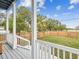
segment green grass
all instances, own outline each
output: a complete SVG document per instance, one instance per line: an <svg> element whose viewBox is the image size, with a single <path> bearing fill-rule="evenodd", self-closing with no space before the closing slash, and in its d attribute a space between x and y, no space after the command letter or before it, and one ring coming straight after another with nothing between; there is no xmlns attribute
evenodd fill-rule
<svg viewBox="0 0 79 59"><path fill-rule="evenodd" d="M46 36L39 39L41 39L42 40L53 43L62 45L70 47L79 49L79 39L76 39L67 37L55 36ZM66 51L65 56L66 56L65 59L71 59L69 57L70 53ZM63 59L63 52L64 51L60 50L60 58ZM76 54L72 54L72 59L77 59L77 55ZM55 52L55 56L57 56L57 49L55 47L55 51L53 52Z"/></svg>
<svg viewBox="0 0 79 59"><path fill-rule="evenodd" d="M79 39L76 39L67 37L55 36L46 36L39 39L49 42L58 44L70 47L79 49Z"/></svg>

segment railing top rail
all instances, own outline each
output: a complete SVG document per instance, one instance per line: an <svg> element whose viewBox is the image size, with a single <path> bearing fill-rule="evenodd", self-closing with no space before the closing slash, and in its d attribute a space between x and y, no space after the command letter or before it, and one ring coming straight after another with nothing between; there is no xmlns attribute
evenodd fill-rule
<svg viewBox="0 0 79 59"><path fill-rule="evenodd" d="M40 44L45 44L43 45L50 46L51 47L60 49L66 51L76 54L78 54L79 56L79 49L69 47L57 44L44 41L40 40L35 41Z"/></svg>
<svg viewBox="0 0 79 59"><path fill-rule="evenodd" d="M6 34L6 30L0 30L0 34Z"/></svg>
<svg viewBox="0 0 79 59"><path fill-rule="evenodd" d="M17 35L15 36L21 40L27 41L28 43L29 44L24 46L18 45L16 46L23 48L31 49L30 42L31 41L27 39Z"/></svg>
<svg viewBox="0 0 79 59"><path fill-rule="evenodd" d="M29 40L20 36L16 35L16 37L26 41L31 42Z"/></svg>

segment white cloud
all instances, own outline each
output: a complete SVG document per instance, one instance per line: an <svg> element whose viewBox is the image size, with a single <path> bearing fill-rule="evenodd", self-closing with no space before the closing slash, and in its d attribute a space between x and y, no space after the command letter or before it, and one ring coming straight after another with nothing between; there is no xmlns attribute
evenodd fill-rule
<svg viewBox="0 0 79 59"><path fill-rule="evenodd" d="M45 16L48 18L52 18L52 16L48 14Z"/></svg>
<svg viewBox="0 0 79 59"><path fill-rule="evenodd" d="M20 2L21 2L19 6L31 7L31 0L20 0Z"/></svg>
<svg viewBox="0 0 79 59"><path fill-rule="evenodd" d="M37 8L37 12L40 12L40 10L41 9Z"/></svg>
<svg viewBox="0 0 79 59"><path fill-rule="evenodd" d="M67 8L70 10L74 8L76 7L73 5L72 5Z"/></svg>
<svg viewBox="0 0 79 59"><path fill-rule="evenodd" d="M20 0L20 2L19 6L31 7L31 0ZM38 4L39 3L37 7L37 11L40 11L40 8L46 9L45 5L44 7L45 3L45 0L37 0ZM39 9L38 10L38 8L39 8Z"/></svg>
<svg viewBox="0 0 79 59"><path fill-rule="evenodd" d="M19 6L22 6L31 7L31 0L20 0L20 2L21 2ZM38 3L39 1L38 7L43 8L44 8L45 0L37 0Z"/></svg>
<svg viewBox="0 0 79 59"><path fill-rule="evenodd" d="M45 15L48 17L46 18L50 18L50 15L49 14Z"/></svg>
<svg viewBox="0 0 79 59"><path fill-rule="evenodd" d="M58 15L56 14L54 14L54 17L58 17Z"/></svg>
<svg viewBox="0 0 79 59"><path fill-rule="evenodd" d="M61 5L58 5L56 8L56 10L60 10L61 9Z"/></svg>
<svg viewBox="0 0 79 59"><path fill-rule="evenodd" d="M37 7L45 9L47 7L43 6L45 5L45 0L37 0L38 4L39 3Z"/></svg>
<svg viewBox="0 0 79 59"><path fill-rule="evenodd" d="M70 4L75 4L79 3L79 0L70 0Z"/></svg>

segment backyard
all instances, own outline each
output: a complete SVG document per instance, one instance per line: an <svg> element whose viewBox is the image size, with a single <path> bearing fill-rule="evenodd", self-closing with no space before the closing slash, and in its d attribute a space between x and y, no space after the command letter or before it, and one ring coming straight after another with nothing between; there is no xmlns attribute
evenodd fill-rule
<svg viewBox="0 0 79 59"><path fill-rule="evenodd" d="M60 31L56 32L58 31L50 31L48 32L38 32L37 35L38 39L41 40L53 43L62 45L70 47L79 49L79 32L74 32ZM31 40L31 33L29 32L20 32L20 36L25 38L29 40Z"/></svg>
<svg viewBox="0 0 79 59"><path fill-rule="evenodd" d="M79 49L79 39L72 38L60 36L46 36L39 39L49 42L58 44L68 46L70 47Z"/></svg>
<svg viewBox="0 0 79 59"><path fill-rule="evenodd" d="M53 43L62 45L70 47L79 49L79 39L69 38L70 37L57 36L46 36L39 39L42 40ZM65 52L65 57L66 55L65 59L69 59L70 52L69 54L69 52ZM58 50L60 51L59 55L60 53L60 58L63 59L63 51L62 50ZM73 55L72 58L73 59L77 59L78 58L76 54L71 54ZM55 49L54 53L55 51L55 56L57 56L57 52L58 54L56 47Z"/></svg>

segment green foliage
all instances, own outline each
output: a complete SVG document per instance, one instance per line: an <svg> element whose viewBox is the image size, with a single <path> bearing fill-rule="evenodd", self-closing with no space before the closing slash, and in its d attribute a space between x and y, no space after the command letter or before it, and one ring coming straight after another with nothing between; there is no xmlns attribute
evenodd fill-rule
<svg viewBox="0 0 79 59"><path fill-rule="evenodd" d="M17 25L16 23L17 28L16 26L17 32L24 31L32 31L30 29L32 28L28 27L31 25L31 12L26 8L22 6L19 8L17 8L17 20L16 21Z"/></svg>
<svg viewBox="0 0 79 59"><path fill-rule="evenodd" d="M58 24L57 23L58 21L52 19L48 19L46 20L47 28L49 31L56 30Z"/></svg>
<svg viewBox="0 0 79 59"><path fill-rule="evenodd" d="M38 31L46 31L47 29L46 22L45 21L46 17L39 15L37 15L37 23Z"/></svg>
<svg viewBox="0 0 79 59"><path fill-rule="evenodd" d="M59 31L66 30L66 25L62 24L60 24L62 23L57 20L51 18L47 18L44 16L38 15L37 18L37 23L38 31L56 31L61 30Z"/></svg>
<svg viewBox="0 0 79 59"><path fill-rule="evenodd" d="M11 16L9 19L9 29L11 33L13 29L13 21Z"/></svg>
<svg viewBox="0 0 79 59"><path fill-rule="evenodd" d="M30 27L31 21L31 12L26 8L22 6L18 8L17 7L17 11L16 22L16 30L17 28L16 32L27 31L31 31L29 25ZM13 22L12 15L11 13L9 20L9 27L11 33L13 29ZM4 24L6 23L5 21ZM28 23L28 24L27 25L27 23Z"/></svg>
<svg viewBox="0 0 79 59"><path fill-rule="evenodd" d="M70 38L68 37L56 36L46 36L39 39L41 39L41 40L53 43L66 46L74 48L79 49L79 39ZM70 59L69 56L70 53L67 51L65 53L65 59ZM59 50L60 54L60 58L63 59L63 50ZM77 59L77 55L75 54L71 54L73 55L72 58L73 59ZM55 56L57 56L57 48L55 48L55 52L54 50L55 53Z"/></svg>
<svg viewBox="0 0 79 59"><path fill-rule="evenodd" d="M17 30L15 31L19 32L24 31L31 32L31 22L32 14L30 10L23 6L19 7L17 9L16 24L16 28ZM66 25L62 24L60 24L62 23L57 20L50 18L45 17L47 16L37 15L37 27L38 31L53 31L57 30L55 31L61 30L65 30L66 29ZM13 13L12 15L11 13L9 21L9 26L10 32L12 32L13 26L13 21L12 17ZM6 28L6 22L4 22L5 26Z"/></svg>
<svg viewBox="0 0 79 59"><path fill-rule="evenodd" d="M49 42L58 44L71 47L74 48L78 48L79 50L79 37L78 39L66 37L58 36L46 36L39 39ZM76 40L77 40L77 41L76 42Z"/></svg>

